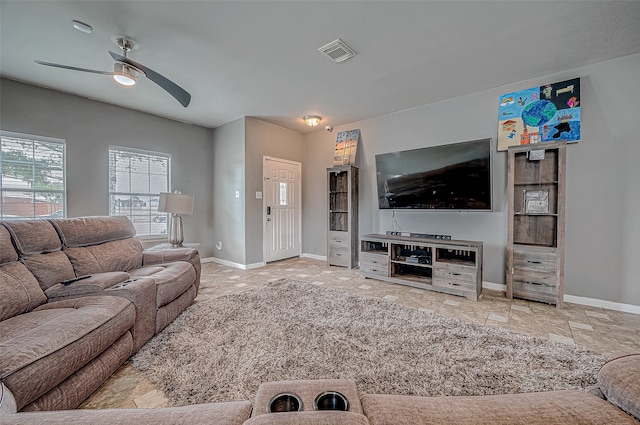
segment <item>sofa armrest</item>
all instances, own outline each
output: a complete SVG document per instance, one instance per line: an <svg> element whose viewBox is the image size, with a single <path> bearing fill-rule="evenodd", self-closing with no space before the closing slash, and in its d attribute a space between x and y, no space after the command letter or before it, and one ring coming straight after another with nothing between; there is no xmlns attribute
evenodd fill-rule
<svg viewBox="0 0 640 425"><path fill-rule="evenodd" d="M68 298L91 295L96 295L113 286L130 279L130 275L125 272L109 272L93 275L85 279L73 282L67 285L60 283L53 285L45 291L45 294L50 301L60 300L58 299Z"/></svg>
<svg viewBox="0 0 640 425"><path fill-rule="evenodd" d="M193 266L196 272L196 281L195 279L196 294L199 289L201 270L201 264L198 250L190 248L172 248L170 249L155 251L147 250L143 252L143 266L166 263L177 261L183 261L190 262Z"/></svg>
<svg viewBox="0 0 640 425"><path fill-rule="evenodd" d="M262 415L248 419L243 425L295 425L302 424L325 425L338 425L342 424L349 425L369 425L370 423L366 416L358 413L339 411L304 411L300 412L275 413Z"/></svg>
<svg viewBox="0 0 640 425"><path fill-rule="evenodd" d="M196 257L199 263L199 254L196 249L188 248L175 248L155 251L147 250L143 251L143 266L179 261L193 262Z"/></svg>
<svg viewBox="0 0 640 425"><path fill-rule="evenodd" d="M157 311L156 303L157 289L154 278L135 278L118 284L104 291L104 295L122 297L128 299L135 306L136 316L134 326L132 330L133 342L133 351L135 352L155 334Z"/></svg>
<svg viewBox="0 0 640 425"><path fill-rule="evenodd" d="M620 408L640 421L640 354L630 354L610 360L602 366L598 374L598 386L608 401Z"/></svg>

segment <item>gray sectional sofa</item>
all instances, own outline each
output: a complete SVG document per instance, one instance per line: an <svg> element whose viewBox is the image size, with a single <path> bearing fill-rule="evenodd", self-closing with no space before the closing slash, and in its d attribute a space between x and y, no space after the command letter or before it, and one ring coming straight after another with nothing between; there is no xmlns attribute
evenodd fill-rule
<svg viewBox="0 0 640 425"><path fill-rule="evenodd" d="M13 395L17 409L24 411L66 409L75 408L94 391L149 339L176 318L196 297L200 280L200 260L197 250L185 248L145 252L132 224L126 217L84 217L69 219L0 221L0 380Z"/></svg>
<svg viewBox="0 0 640 425"><path fill-rule="evenodd" d="M614 359L603 366L598 375L598 386L588 391L558 391L538 393L482 396L418 397L399 395L378 395L368 394L359 396L355 382L350 380L325 380L268 382L261 385L252 406L249 401L240 401L155 409L119 409L16 413L8 393L6 399L0 399L0 421L3 425L34 424L66 425L71 424L151 424L282 425L312 424L317 425L479 425L507 424L512 425L638 425L640 416L640 353ZM347 399L347 411L315 410L314 406L319 395L325 395L337 391ZM293 394L299 399L301 411L269 413L269 407L275 403L279 395Z"/></svg>

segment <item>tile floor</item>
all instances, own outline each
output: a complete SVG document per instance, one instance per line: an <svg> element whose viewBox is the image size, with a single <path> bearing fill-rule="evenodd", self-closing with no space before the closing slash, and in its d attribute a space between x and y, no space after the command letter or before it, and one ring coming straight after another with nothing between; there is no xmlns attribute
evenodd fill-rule
<svg viewBox="0 0 640 425"><path fill-rule="evenodd" d="M561 311L550 305L522 300L507 300L502 292L484 290L478 302L459 297L359 277L359 271L326 266L326 262L307 258L301 258L272 263L265 267L251 270L241 270L211 262L202 264L202 275L200 291L194 303L200 303L216 297L246 291L263 283L285 277L399 303L404 305L466 320L486 326L501 327L519 333L536 336L569 344L577 344L611 357L629 353L640 352L640 315L632 314L567 303ZM163 394L134 367L126 363L88 399L82 404L81 408L163 407L168 403Z"/></svg>

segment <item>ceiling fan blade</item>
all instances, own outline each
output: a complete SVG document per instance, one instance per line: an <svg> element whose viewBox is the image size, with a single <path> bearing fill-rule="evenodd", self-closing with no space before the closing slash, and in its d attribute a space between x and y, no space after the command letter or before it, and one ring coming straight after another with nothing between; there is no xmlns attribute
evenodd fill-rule
<svg viewBox="0 0 640 425"><path fill-rule="evenodd" d="M113 75L113 72L88 69L59 64L47 62L42 61L34 60L34 62L41 65L59 68L77 71L93 73L107 75Z"/></svg>
<svg viewBox="0 0 640 425"><path fill-rule="evenodd" d="M147 77L166 91L182 104L185 108L190 104L191 96L188 92L178 85L162 75L143 65L137 62L113 52L109 51L114 60L130 65L142 71Z"/></svg>

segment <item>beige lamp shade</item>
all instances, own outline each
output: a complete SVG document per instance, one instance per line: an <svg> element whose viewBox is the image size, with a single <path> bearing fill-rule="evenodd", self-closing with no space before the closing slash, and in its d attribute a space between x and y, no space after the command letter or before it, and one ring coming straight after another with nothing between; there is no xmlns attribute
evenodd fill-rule
<svg viewBox="0 0 640 425"><path fill-rule="evenodd" d="M171 193L161 192L159 196L158 212L165 212L178 215L192 215L194 207L194 196L192 195L177 193Z"/></svg>

